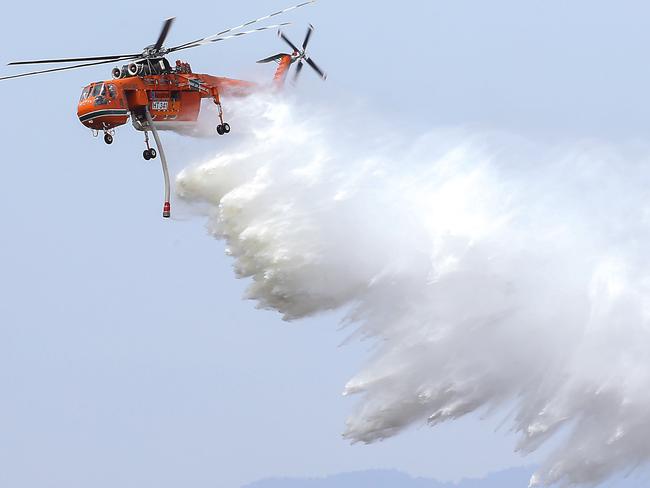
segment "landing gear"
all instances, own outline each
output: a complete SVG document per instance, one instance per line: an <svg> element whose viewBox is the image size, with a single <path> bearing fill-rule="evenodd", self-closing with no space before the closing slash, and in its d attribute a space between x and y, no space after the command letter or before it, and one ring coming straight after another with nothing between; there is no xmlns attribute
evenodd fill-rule
<svg viewBox="0 0 650 488"><path fill-rule="evenodd" d="M230 133L231 129L228 123L223 123L225 124L219 124L216 129L218 134L221 135L227 134Z"/></svg>
<svg viewBox="0 0 650 488"><path fill-rule="evenodd" d="M220 135L229 134L231 129L229 124L224 122L223 117L223 110L220 102L217 95L215 95L214 101L217 106L220 123L216 128L217 133Z"/></svg>
<svg viewBox="0 0 650 488"><path fill-rule="evenodd" d="M114 129L105 126L101 129L103 132L104 136L103 138L105 143L108 145L112 144L114 140L114 135L115 133ZM99 130L93 129L92 130L93 137L98 137L99 133Z"/></svg>
<svg viewBox="0 0 650 488"><path fill-rule="evenodd" d="M143 157L146 161L147 160L155 159L157 155L155 149L151 148L144 151L143 152Z"/></svg>
<svg viewBox="0 0 650 488"><path fill-rule="evenodd" d="M148 133L149 132L145 131L145 142L147 149L143 151L143 158L148 161L149 160L154 159L157 157L157 153L155 149L150 147Z"/></svg>

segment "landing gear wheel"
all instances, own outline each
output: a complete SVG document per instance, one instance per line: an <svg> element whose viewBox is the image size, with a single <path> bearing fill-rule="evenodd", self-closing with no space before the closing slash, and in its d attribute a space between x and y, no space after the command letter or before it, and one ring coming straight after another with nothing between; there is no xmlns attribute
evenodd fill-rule
<svg viewBox="0 0 650 488"><path fill-rule="evenodd" d="M113 143L113 136L110 134L106 133L104 136L104 139L105 143L109 145Z"/></svg>
<svg viewBox="0 0 650 488"><path fill-rule="evenodd" d="M151 159L155 159L157 157L157 153L155 149L154 148L150 148L149 150L149 154Z"/></svg>
<svg viewBox="0 0 650 488"><path fill-rule="evenodd" d="M220 124L219 124L216 129L218 134L220 135L224 135L225 133L224 125Z"/></svg>
<svg viewBox="0 0 650 488"><path fill-rule="evenodd" d="M150 161L151 157L149 150L144 150L143 154L143 158L148 161L149 159Z"/></svg>
<svg viewBox="0 0 650 488"><path fill-rule="evenodd" d="M224 123L222 127L225 134L226 134L230 133L231 129L229 124L228 123Z"/></svg>

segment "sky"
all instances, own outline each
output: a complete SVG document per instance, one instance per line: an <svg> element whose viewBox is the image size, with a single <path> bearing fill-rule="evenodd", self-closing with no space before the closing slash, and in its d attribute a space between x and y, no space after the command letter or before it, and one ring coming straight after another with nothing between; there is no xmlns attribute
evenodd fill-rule
<svg viewBox="0 0 650 488"><path fill-rule="evenodd" d="M202 219L161 220L161 176L157 162L142 161L143 137L128 125L118 130L112 147L93 137L76 119L76 102L84 84L110 77L110 66L1 82L0 104L3 108L0 264L0 485L13 487L214 486L233 488L269 476L313 476L370 468L396 468L417 476L451 480L535 462L512 454L514 440L493 420L470 418L431 430L424 426L374 446L350 445L340 437L355 400L341 397L343 386L367 356L368 344L339 345L345 338L335 314L289 324L241 299L246 283L235 280L222 244L207 236ZM650 129L648 48L650 8L642 1L558 1L351 2L321 0L317 5L287 15L289 37L300 40L309 21L317 27L310 54L330 75L325 84L306 71L300 82L298 97L349 106L352 102L390 124L416 134L436 126L501 131L548 144L596 140L618 143L643 140ZM178 44L290 5L292 1L194 2L188 7L166 0L153 4L116 1L101 5L86 2L12 3L0 20L1 61L57 56L78 56L131 52L154 42L164 18L178 17L168 40ZM284 48L271 31L188 52L185 58L197 72L271 80L273 68L253 63ZM164 133L165 148L175 173L210 144Z"/></svg>

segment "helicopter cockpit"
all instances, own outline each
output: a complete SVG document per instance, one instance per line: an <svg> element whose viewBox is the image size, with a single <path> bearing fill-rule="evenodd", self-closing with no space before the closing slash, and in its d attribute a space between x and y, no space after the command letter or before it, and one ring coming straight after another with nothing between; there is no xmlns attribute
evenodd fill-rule
<svg viewBox="0 0 650 488"><path fill-rule="evenodd" d="M115 85L109 83L99 82L86 86L83 90L79 101L80 103L90 98L94 99L94 105L103 105L109 103L110 100L117 98L117 91Z"/></svg>

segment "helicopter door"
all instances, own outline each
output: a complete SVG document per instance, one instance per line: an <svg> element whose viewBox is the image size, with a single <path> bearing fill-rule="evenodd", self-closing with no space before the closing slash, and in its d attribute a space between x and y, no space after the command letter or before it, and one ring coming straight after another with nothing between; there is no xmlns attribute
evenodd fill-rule
<svg viewBox="0 0 650 488"><path fill-rule="evenodd" d="M110 102L119 102L119 107L124 107L124 100L122 96L121 95L121 91L119 95L118 92L114 84L107 84L106 87L106 94L109 99Z"/></svg>
<svg viewBox="0 0 650 488"><path fill-rule="evenodd" d="M171 91L170 98L170 111L174 112L176 115L181 109L181 99L180 92L178 91Z"/></svg>

